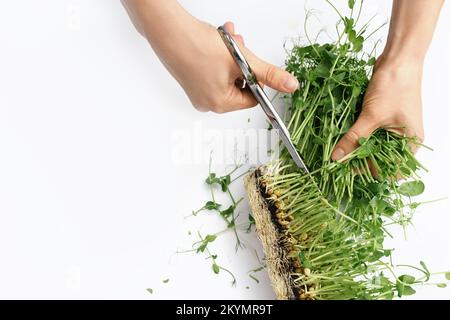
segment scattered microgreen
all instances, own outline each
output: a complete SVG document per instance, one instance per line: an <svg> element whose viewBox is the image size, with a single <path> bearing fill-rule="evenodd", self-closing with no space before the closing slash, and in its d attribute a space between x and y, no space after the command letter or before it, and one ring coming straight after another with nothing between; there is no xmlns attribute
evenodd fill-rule
<svg viewBox="0 0 450 320"><path fill-rule="evenodd" d="M211 245L215 242L219 235L231 232L235 235L236 243L236 250L244 247L238 233L243 232L250 233L255 223L253 218L249 213L247 221L239 219L239 207L243 199L242 197L238 199L235 197L231 189L232 184L240 179L243 175L247 174L248 170L238 173L244 165L238 164L230 171L223 175L219 175L212 171L212 154L210 158L208 177L204 180L210 191L210 199L199 209L193 212L193 216L197 216L201 211L209 211L218 215L225 223L225 229L221 231L212 234L208 234L204 237L198 232L199 241L194 242L192 250L178 251L179 253L186 252L194 252L198 254L205 254L207 259L211 259L211 269L214 274L219 274L223 271L231 276L232 280L232 285L236 284L236 278L233 273L218 262L217 255L211 253ZM217 202L220 197L221 203Z"/></svg>
<svg viewBox="0 0 450 320"><path fill-rule="evenodd" d="M148 288L145 290L151 294L155 293L154 292L152 288Z"/></svg>
<svg viewBox="0 0 450 320"><path fill-rule="evenodd" d="M419 195L423 193L425 189L425 184L421 181L411 181L409 182L405 182L399 186L397 190L399 194L410 197Z"/></svg>
<svg viewBox="0 0 450 320"><path fill-rule="evenodd" d="M161 281L166 284L167 283L168 283L170 279L168 278Z"/></svg>
<svg viewBox="0 0 450 320"><path fill-rule="evenodd" d="M445 273L445 278L448 280L450 280L450 271Z"/></svg>

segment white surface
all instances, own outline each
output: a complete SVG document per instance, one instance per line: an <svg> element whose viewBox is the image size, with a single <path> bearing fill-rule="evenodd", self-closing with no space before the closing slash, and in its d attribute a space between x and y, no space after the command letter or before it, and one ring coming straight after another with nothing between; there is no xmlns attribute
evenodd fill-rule
<svg viewBox="0 0 450 320"><path fill-rule="evenodd" d="M195 124L210 129L265 127L263 114L257 109L223 115L201 114L192 109L182 91L161 65L145 41L136 34L118 1L108 0L13 0L0 2L0 204L0 298L273 298L267 278L261 273L259 286L245 274L258 265L249 250L235 257L231 236L215 246L222 263L238 273L238 287L231 287L227 275L213 275L209 264L200 256L174 254L176 250L189 248L193 240L186 233L200 228L205 233L220 229L221 221L212 217L189 219L183 218L207 199L207 192L202 183L207 171L207 161L181 164L171 161L173 132L193 132ZM238 31L245 35L247 45L264 58L281 66L284 60L283 41L301 33L304 16L304 0L274 1L196 1L183 0L186 7L197 16L217 25L227 20L236 20ZM431 171L423 176L428 187L424 199L448 196L449 120L450 92L448 88L450 11L446 5L425 68L424 97L427 144L435 148L434 152L423 151L418 155ZM399 232L395 244L398 261L416 263L423 258L434 271L450 269L450 214L448 200L420 208L406 243ZM379 11L378 22L387 19L391 1L367 1L366 17ZM427 288L420 289L415 298L450 298L450 289ZM309 1L308 7L318 6L322 21L332 26L336 18L329 8L320 1ZM252 235L246 242L249 248L260 248ZM205 151L221 145L202 141ZM144 290L149 287L155 290L154 296ZM171 278L168 284L161 283L164 278ZM237 193L243 193L241 186L237 186Z"/></svg>

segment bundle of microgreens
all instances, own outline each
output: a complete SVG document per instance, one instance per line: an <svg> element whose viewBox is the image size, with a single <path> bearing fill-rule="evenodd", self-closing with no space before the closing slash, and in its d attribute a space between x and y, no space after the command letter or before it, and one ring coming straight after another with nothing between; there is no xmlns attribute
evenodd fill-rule
<svg viewBox="0 0 450 320"><path fill-rule="evenodd" d="M258 172L258 182L262 193L268 202L274 222L282 236L281 244L289 261L289 277L294 296L298 299L388 299L414 294L414 286L428 281L431 275L424 263L420 261L420 267L409 266L422 273L422 277L407 275L397 276L391 261L391 249L385 248L384 241L389 234L385 227L390 224L399 224L403 226L410 222L412 212L420 203L411 202L411 198L424 192L424 185L417 174L418 170L425 169L412 154L411 145L418 142L413 138L406 138L387 129L379 129L370 136L359 140L360 147L337 163L331 160L331 153L339 140L356 120L361 110L362 102L376 58L362 52L364 41L374 33L367 35L368 23L357 30L356 26L361 15L362 1L357 11L353 0L348 2L351 13L348 17L340 16L337 42L317 45L311 41L305 46L295 45L287 60L287 70L296 76L300 82L300 89L288 98L287 125L294 143L311 171L311 177L296 168L287 152L282 152L280 158ZM400 176L408 182L401 183L396 179Z"/></svg>

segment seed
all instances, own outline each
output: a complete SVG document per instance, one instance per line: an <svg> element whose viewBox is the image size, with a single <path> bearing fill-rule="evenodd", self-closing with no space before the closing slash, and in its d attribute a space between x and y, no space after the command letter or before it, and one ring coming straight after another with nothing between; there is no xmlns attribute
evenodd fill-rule
<svg viewBox="0 0 450 320"><path fill-rule="evenodd" d="M284 207L284 203L281 201L277 201L275 204L275 206L278 208L276 209L282 210Z"/></svg>
<svg viewBox="0 0 450 320"><path fill-rule="evenodd" d="M269 196L272 196L273 194L273 190L271 189L267 189L267 191L266 191Z"/></svg>
<svg viewBox="0 0 450 320"><path fill-rule="evenodd" d="M300 300L306 300L307 296L305 293L301 293L303 294L300 294Z"/></svg>
<svg viewBox="0 0 450 320"><path fill-rule="evenodd" d="M304 268L303 273L305 276L309 276L311 274L311 270L308 268Z"/></svg>
<svg viewBox="0 0 450 320"><path fill-rule="evenodd" d="M308 235L305 233L301 235L300 240L302 241L306 241L308 239Z"/></svg>
<svg viewBox="0 0 450 320"><path fill-rule="evenodd" d="M278 197L280 197L282 194L282 192L278 189L274 191L274 194Z"/></svg>

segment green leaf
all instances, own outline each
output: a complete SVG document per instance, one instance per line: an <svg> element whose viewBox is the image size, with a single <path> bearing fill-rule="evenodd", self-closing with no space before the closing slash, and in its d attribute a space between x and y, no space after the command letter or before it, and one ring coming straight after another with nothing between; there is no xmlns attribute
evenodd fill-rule
<svg viewBox="0 0 450 320"><path fill-rule="evenodd" d="M441 283L437 284L437 287L442 288L446 288L447 286L448 285L444 283Z"/></svg>
<svg viewBox="0 0 450 320"><path fill-rule="evenodd" d="M396 282L396 286L398 297L402 298L401 297L403 296L405 285L399 281Z"/></svg>
<svg viewBox="0 0 450 320"><path fill-rule="evenodd" d="M203 240L199 246L196 251L197 253L205 251L209 243L210 243L216 240L217 236L215 235L207 235Z"/></svg>
<svg viewBox="0 0 450 320"><path fill-rule="evenodd" d="M323 64L319 64L315 70L316 73L318 77L324 78L328 78L330 75L330 69L327 65Z"/></svg>
<svg viewBox="0 0 450 320"><path fill-rule="evenodd" d="M355 4L355 0L348 0L348 5L350 9L353 9Z"/></svg>
<svg viewBox="0 0 450 320"><path fill-rule="evenodd" d="M230 206L230 207L225 210L220 211L220 214L225 218L227 218L233 214L235 210L235 206L233 205Z"/></svg>
<svg viewBox="0 0 450 320"><path fill-rule="evenodd" d="M355 31L353 29L354 23L354 19L345 17L344 19L345 31L349 36L350 38L350 35L351 31ZM356 36L356 31L355 34Z"/></svg>
<svg viewBox="0 0 450 320"><path fill-rule="evenodd" d="M376 58L374 57L373 57L369 59L367 63L369 66L374 66L376 62Z"/></svg>
<svg viewBox="0 0 450 320"><path fill-rule="evenodd" d="M413 284L415 281L415 277L410 275L403 275L398 278L398 279L404 283L405 284Z"/></svg>
<svg viewBox="0 0 450 320"><path fill-rule="evenodd" d="M361 92L361 88L357 86L356 86L352 88L352 96L357 98L358 97L360 96Z"/></svg>
<svg viewBox="0 0 450 320"><path fill-rule="evenodd" d="M214 173L210 173L208 177L206 178L205 182L209 185L211 185L218 182L219 180L216 176L216 174Z"/></svg>
<svg viewBox="0 0 450 320"><path fill-rule="evenodd" d="M215 203L217 202L209 201L205 204L204 208L208 210L218 210L220 208L221 204Z"/></svg>
<svg viewBox="0 0 450 320"><path fill-rule="evenodd" d="M403 291L403 295L405 296L409 296L414 294L417 292L410 286L405 286Z"/></svg>
<svg viewBox="0 0 450 320"><path fill-rule="evenodd" d="M361 51L363 47L364 39L362 36L359 36L352 41L351 41L353 44L353 49L356 53L357 52Z"/></svg>
<svg viewBox="0 0 450 320"><path fill-rule="evenodd" d="M450 280L450 271L445 273L445 278L448 280Z"/></svg>
<svg viewBox="0 0 450 320"><path fill-rule="evenodd" d="M215 274L219 274L220 270L220 267L215 263L212 264L212 269Z"/></svg>
<svg viewBox="0 0 450 320"><path fill-rule="evenodd" d="M401 195L408 196L410 197L419 195L423 193L425 189L425 184L421 181L409 181L411 182L406 182L401 185L398 189L398 191Z"/></svg>
<svg viewBox="0 0 450 320"><path fill-rule="evenodd" d="M146 291L147 291L151 294L153 294L153 292L154 292L152 288L147 288Z"/></svg>
<svg viewBox="0 0 450 320"><path fill-rule="evenodd" d="M209 243L210 243L216 240L217 236L218 235L208 235L206 236L204 241L208 242Z"/></svg>
<svg viewBox="0 0 450 320"><path fill-rule="evenodd" d="M229 189L228 188L231 183L231 179L230 175L225 175L227 176L221 177L219 182L221 186L223 192L225 192Z"/></svg>

